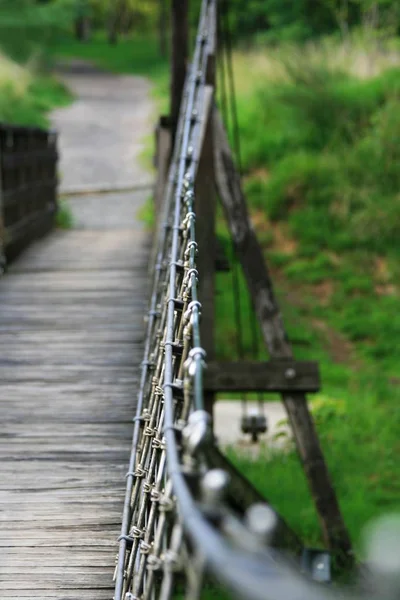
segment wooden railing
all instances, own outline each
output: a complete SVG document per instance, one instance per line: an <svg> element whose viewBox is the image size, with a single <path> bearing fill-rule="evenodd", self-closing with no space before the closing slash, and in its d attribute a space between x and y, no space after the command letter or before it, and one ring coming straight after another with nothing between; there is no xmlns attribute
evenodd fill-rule
<svg viewBox="0 0 400 600"><path fill-rule="evenodd" d="M50 230L54 223L57 210L57 137L56 133L38 128L0 124L0 235L1 251L8 262L32 241Z"/></svg>

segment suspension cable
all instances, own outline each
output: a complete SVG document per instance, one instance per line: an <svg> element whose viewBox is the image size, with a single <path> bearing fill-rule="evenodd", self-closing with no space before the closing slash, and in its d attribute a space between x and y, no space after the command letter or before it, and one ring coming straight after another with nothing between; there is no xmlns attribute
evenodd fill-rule
<svg viewBox="0 0 400 600"><path fill-rule="evenodd" d="M228 88L227 79L228 69L227 65L228 61L225 31L223 20L222 10L218 10L218 38L220 42L219 49L220 47L218 64L219 76L218 89L220 96L221 111L225 126L228 132L230 129L230 117L232 117L233 125L235 121L228 98ZM238 359L244 360L245 356L244 329L243 325L241 295L239 275L239 269L236 254L233 245L232 239L230 239L230 257L233 293L232 298L234 317L234 322L236 326L235 336L236 350ZM241 394L241 402L243 414L247 414L247 393Z"/></svg>
<svg viewBox="0 0 400 600"><path fill-rule="evenodd" d="M243 166L241 149L240 134L235 81L233 63L233 51L232 36L230 22L230 8L231 4L226 0L223 4L219 12L221 47L222 45L221 58L221 70L224 75L227 74L228 90L226 90L225 75L223 83L224 96L229 98L229 110L226 106L225 112L230 114L230 119L226 115L225 120L227 129L229 130L228 122L231 121L234 153L240 176L243 176ZM236 256L233 249L234 256L233 269L233 278L234 296L238 300L234 300L235 306L235 318L238 325L238 330L237 337L239 341L239 345L242 349L238 357L242 359L245 357L243 335L243 329L241 311L239 273L239 268ZM260 356L259 332L253 304L251 298L248 296L250 307L249 315L250 339L252 354L254 359L258 360ZM257 395L259 412L265 416L264 396L261 391ZM242 407L246 415L247 396L243 395ZM228 104L226 98L224 104Z"/></svg>

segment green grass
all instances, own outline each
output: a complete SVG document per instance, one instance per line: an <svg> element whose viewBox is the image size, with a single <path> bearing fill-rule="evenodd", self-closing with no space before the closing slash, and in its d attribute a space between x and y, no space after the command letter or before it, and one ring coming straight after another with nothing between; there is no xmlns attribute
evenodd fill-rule
<svg viewBox="0 0 400 600"><path fill-rule="evenodd" d="M44 75L38 76L34 75L31 81L24 90L17 89L12 82L4 82L0 81L0 120L7 123L22 125L30 125L44 127L49 127L49 122L47 116L50 110L56 107L63 106L69 103L71 99L71 95L68 91L62 84L52 77Z"/></svg>
<svg viewBox="0 0 400 600"><path fill-rule="evenodd" d="M400 511L400 469L396 457L400 450L398 435L400 420L400 368L399 257L398 233L400 226L400 69L390 68L368 79L361 79L343 70L324 67L320 63L305 65L301 61L297 68L275 78L247 77L245 65L241 65L238 99L246 191L256 229L272 272L285 324L297 358L319 360L324 388L312 401L317 428L346 522L359 553L362 528L372 519L382 514ZM310 544L321 544L320 530L310 494L296 452L274 453L265 449L257 461L231 450L232 459L266 496L289 523ZM229 359L236 355L235 344L237 329L234 317L232 284L227 274L217 274L217 352L220 358ZM246 352L251 352L248 330L245 334ZM241 297L245 313L247 300L243 285Z"/></svg>
<svg viewBox="0 0 400 600"><path fill-rule="evenodd" d="M307 86L302 96L302 78L281 86L279 92L259 95L256 105L261 112L261 121L266 114L269 133L264 141L267 149L255 155L246 154L246 140L250 133L247 124L243 136L247 170L250 174L246 187L251 204L265 214L265 225L272 229L282 222L287 227L286 236L297 244L297 250L284 261L284 276L290 281L314 285L328 280L334 284L329 304L324 308L324 318L353 342L368 342L358 349L364 357L380 358L390 370L394 354L399 359L397 337L400 333L400 319L395 307L398 295L397 262L400 257L397 235L400 225L400 150L395 140L400 138L400 70L392 70L365 83L341 74L322 80L319 72L313 80L312 75L305 79ZM271 113L280 110L291 115L291 122L298 124L291 139L286 138L286 124L281 127L279 121L275 122L272 133ZM251 177L251 172L262 166L269 171L268 178ZM274 147L269 144L271 134L281 142ZM329 117L324 121L326 106Z"/></svg>
<svg viewBox="0 0 400 600"><path fill-rule="evenodd" d="M400 512L400 469L396 458L400 450L398 435L400 423L400 390L383 382L378 372L367 376L363 374L357 382L354 378L346 388L339 380L335 394L333 384L329 386L331 391L329 395L319 395L312 404L316 425L332 478L337 491L344 517L356 549L360 554L362 530L368 522L383 513ZM229 451L231 458L288 522L307 544L318 546L322 544L316 513L297 455L294 451L284 454L264 449L256 461L235 451Z"/></svg>
<svg viewBox="0 0 400 600"><path fill-rule="evenodd" d="M155 225L154 202L153 197L149 196L146 200L142 207L138 210L138 217L145 225L147 229L151 231Z"/></svg>
<svg viewBox="0 0 400 600"><path fill-rule="evenodd" d="M73 228L74 222L72 213L66 202L60 198L58 209L56 216L56 225L59 229L63 229L67 230Z"/></svg>

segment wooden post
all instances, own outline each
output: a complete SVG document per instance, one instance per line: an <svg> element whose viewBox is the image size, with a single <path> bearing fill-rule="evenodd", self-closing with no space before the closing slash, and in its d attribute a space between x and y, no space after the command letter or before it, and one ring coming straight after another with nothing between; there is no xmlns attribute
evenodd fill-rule
<svg viewBox="0 0 400 600"><path fill-rule="evenodd" d="M224 128L218 112L215 108L213 118L215 141L215 167L219 194L231 233L236 252L240 260L268 351L273 359L292 359L293 355L285 330L278 305L274 294L272 282L265 263L261 247L258 242L247 212L246 202L241 186L241 181L233 160ZM298 451L313 497L326 543L331 550L335 552L338 564L348 567L353 566L354 560L350 538L342 517L336 494L331 481L311 415L309 411L305 394L299 391L282 393L282 400L288 415ZM288 369L286 378L291 379L296 377L295 369Z"/></svg>
<svg viewBox="0 0 400 600"><path fill-rule="evenodd" d="M82 42L87 42L90 38L91 25L90 18L90 9L88 4L86 0L82 0L78 5L78 13L75 20L75 35L78 40Z"/></svg>
<svg viewBox="0 0 400 600"><path fill-rule="evenodd" d="M196 203L196 234L199 250L199 254L197 262L199 274L199 298L202 304L201 331L202 345L207 354L207 361L213 361L215 357L215 277L217 252L216 231L216 205L217 201L215 183L214 140L213 109L215 94L215 83L216 79L215 68L216 46L216 15L210 13L207 51L206 84L201 116L202 130L200 136L200 145L202 149L196 176L196 187L195 191ZM215 399L215 392L209 389L204 391L205 408L212 416ZM210 7L210 12L216 8L213 3Z"/></svg>
<svg viewBox="0 0 400 600"><path fill-rule="evenodd" d="M207 354L207 361L213 361L215 357L215 277L216 255L216 242L215 229L216 207L214 160L214 146L212 120L212 111L214 91L212 86L206 87L201 120L204 126L201 134L202 144L202 150L196 176L195 192L196 204L196 236L199 249L199 254L197 260L197 266L199 273L199 298L202 305L201 324L201 333L202 345ZM205 390L204 397L206 410L212 415L215 393L210 390Z"/></svg>
<svg viewBox="0 0 400 600"><path fill-rule="evenodd" d="M188 55L188 39L189 35L188 26L188 10L189 0L172 0L172 13L171 17L172 27L172 51L170 101L171 105L172 147L174 146L175 133L178 121L180 107L186 75L186 67Z"/></svg>
<svg viewBox="0 0 400 600"><path fill-rule="evenodd" d="M118 35L121 29L123 18L123 14L127 11L126 0L117 0L113 5L110 10L108 28L108 39L109 43L113 45L117 44L118 40Z"/></svg>
<svg viewBox="0 0 400 600"><path fill-rule="evenodd" d="M170 122L169 118L165 116L161 116L155 132L156 141L155 166L157 170L157 174L155 183L154 198L155 220L158 221L164 197L165 187L168 175L169 159L171 148L171 137Z"/></svg>
<svg viewBox="0 0 400 600"><path fill-rule="evenodd" d="M156 140L155 148L154 165L156 168L156 175L153 198L154 220L154 228L153 243L150 255L149 266L149 274L152 273L155 264L160 228L162 224L160 220L163 214L163 203L165 199L166 188L168 177L168 173L171 150L171 140L170 119L166 116L161 116L156 128L155 135Z"/></svg>

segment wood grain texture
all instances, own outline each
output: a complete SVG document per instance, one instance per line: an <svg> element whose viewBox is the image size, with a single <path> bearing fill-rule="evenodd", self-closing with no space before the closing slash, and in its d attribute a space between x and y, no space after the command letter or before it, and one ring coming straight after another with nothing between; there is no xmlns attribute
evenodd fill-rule
<svg viewBox="0 0 400 600"><path fill-rule="evenodd" d="M78 214L82 229L53 233L30 248L0 281L0 524L0 595L1 599L108 600L113 597L113 576L131 442L132 426L142 349L146 300L148 244L147 235L133 217L130 228L126 214L135 215L144 198L134 194L121 198L122 217L118 218L118 198L91 200L94 226L90 228L90 212L84 198L74 200L73 211ZM99 227L99 214L103 214L104 228Z"/></svg>
<svg viewBox="0 0 400 600"><path fill-rule="evenodd" d="M204 385L206 390L217 393L222 391L229 392L241 391L246 392L254 391L261 392L265 391L274 392L289 392L293 391L316 392L320 389L320 377L317 363L309 361L279 360L271 361L246 361L222 362L218 361L208 362L204 375Z"/></svg>

